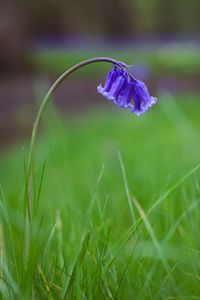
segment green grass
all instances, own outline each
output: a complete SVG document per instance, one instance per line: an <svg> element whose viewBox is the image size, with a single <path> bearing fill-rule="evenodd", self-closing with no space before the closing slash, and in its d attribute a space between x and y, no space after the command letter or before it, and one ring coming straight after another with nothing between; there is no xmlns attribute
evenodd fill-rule
<svg viewBox="0 0 200 300"><path fill-rule="evenodd" d="M0 208L0 215L2 227L2 246L0 292L2 299L200 299L200 289L200 220L199 216L200 202L200 124L199 120L200 104L195 97L185 95L175 99L170 95L159 95L159 103L145 115L138 118L126 111L115 108L107 102L105 107L74 119L60 118L55 110L50 110L46 115L37 145L35 171L33 188L28 194L33 196L33 217L30 224L27 218L27 196L25 192L25 180L27 153L27 143L20 143L16 149L1 155L0 181L1 185Z"/></svg>

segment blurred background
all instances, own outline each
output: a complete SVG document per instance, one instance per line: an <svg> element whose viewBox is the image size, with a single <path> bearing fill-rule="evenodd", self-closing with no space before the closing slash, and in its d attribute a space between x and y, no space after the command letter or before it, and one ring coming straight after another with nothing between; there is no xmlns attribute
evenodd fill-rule
<svg viewBox="0 0 200 300"><path fill-rule="evenodd" d="M182 94L198 94L200 81L200 37L199 33L200 23L199 13L200 9L200 1L196 0L148 0L117 0L113 1L75 0L60 0L22 1L9 0L0 2L0 149L7 148L22 137L29 136L37 107L52 82L67 68L84 59L97 56L110 56L134 65L135 74L149 84L151 94L156 96L160 92L165 91ZM79 71L63 84L55 96L55 105L65 114L76 114L99 105L106 105L104 100L96 93L96 85L104 80L105 74L110 66L96 64Z"/></svg>

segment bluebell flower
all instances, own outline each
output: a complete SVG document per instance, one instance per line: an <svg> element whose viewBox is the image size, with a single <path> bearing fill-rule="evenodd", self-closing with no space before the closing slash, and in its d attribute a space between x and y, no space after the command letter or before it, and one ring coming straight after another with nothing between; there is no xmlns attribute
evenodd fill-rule
<svg viewBox="0 0 200 300"><path fill-rule="evenodd" d="M108 74L103 88L101 84L97 88L98 92L118 106L121 107L130 109L130 111L139 116L147 111L150 107L156 103L156 98L150 96L148 90L146 86L143 82L132 77L132 74L129 73L127 67L124 63L120 63L121 67L115 66Z"/></svg>

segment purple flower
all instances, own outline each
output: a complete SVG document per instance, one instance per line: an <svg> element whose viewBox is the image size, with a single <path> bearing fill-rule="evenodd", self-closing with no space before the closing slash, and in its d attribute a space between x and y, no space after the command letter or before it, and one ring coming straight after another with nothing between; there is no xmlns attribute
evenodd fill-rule
<svg viewBox="0 0 200 300"><path fill-rule="evenodd" d="M156 98L150 96L146 85L142 82L133 78L131 74L129 74L125 64L121 63L119 64L122 67L116 66L108 73L104 87L100 84L97 88L98 92L118 106L125 108L129 108L131 112L139 116L147 111L150 107L156 103Z"/></svg>

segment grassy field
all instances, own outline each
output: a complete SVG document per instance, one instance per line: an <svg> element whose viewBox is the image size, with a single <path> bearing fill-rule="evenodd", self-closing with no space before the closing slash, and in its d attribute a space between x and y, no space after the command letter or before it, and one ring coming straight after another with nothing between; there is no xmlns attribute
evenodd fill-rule
<svg viewBox="0 0 200 300"><path fill-rule="evenodd" d="M8 153L2 153L0 159L0 175L1 193L0 197L1 237L1 269L0 292L3 299L200 299L200 155L200 126L199 117L200 107L199 96L184 95L176 98L168 94L158 95L159 103L145 115L139 118L126 111L118 109L109 104L84 116L80 115L73 119L62 119L54 109L50 109L46 115L37 144L36 150L35 174L33 182L33 189L28 192L33 196L33 211L31 223L27 218L27 199L25 179L28 143L22 142L13 150Z"/></svg>

